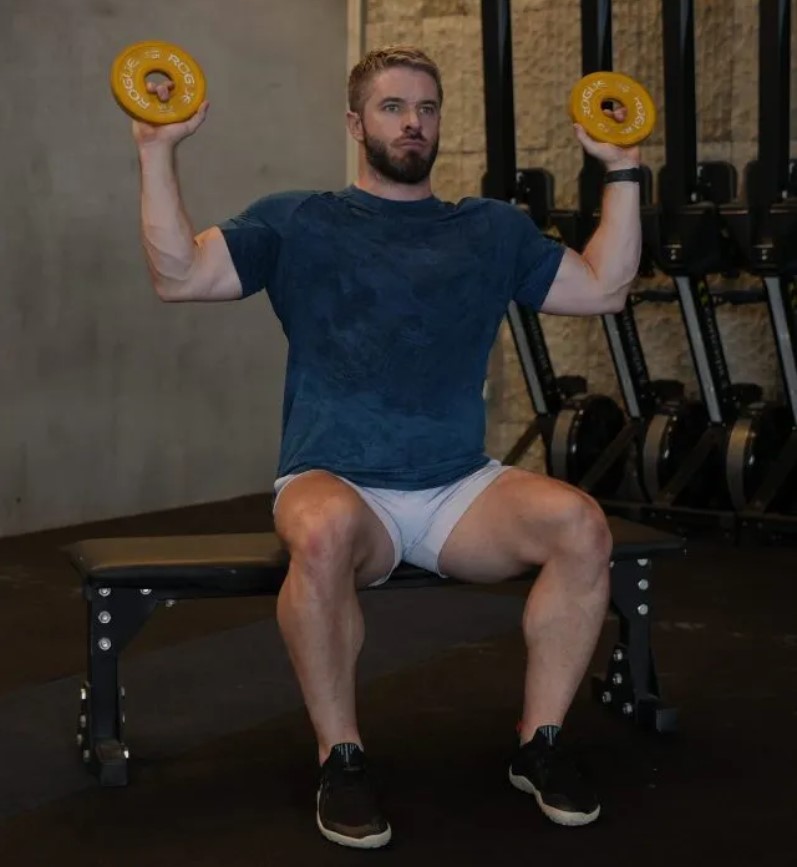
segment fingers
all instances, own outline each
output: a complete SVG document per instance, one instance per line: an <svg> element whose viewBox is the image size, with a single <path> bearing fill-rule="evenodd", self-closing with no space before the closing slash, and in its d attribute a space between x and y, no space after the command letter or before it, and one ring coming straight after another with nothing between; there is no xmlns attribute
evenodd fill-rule
<svg viewBox="0 0 797 867"><path fill-rule="evenodd" d="M588 149L590 145L595 143L587 134L583 127L579 124L574 124L574 131L579 141L585 149Z"/></svg>
<svg viewBox="0 0 797 867"><path fill-rule="evenodd" d="M589 136L582 126L574 123L574 131L585 152L604 163L616 162L621 159L639 162L639 151L637 146L627 148L612 144L598 141Z"/></svg>
<svg viewBox="0 0 797 867"><path fill-rule="evenodd" d="M590 155L600 159L600 152L604 145L591 138L580 124L574 124L574 129L576 136L584 150Z"/></svg>
<svg viewBox="0 0 797 867"><path fill-rule="evenodd" d="M196 114L186 122L187 128L190 134L196 131L206 119L209 108L209 101L204 101L200 106Z"/></svg>
<svg viewBox="0 0 797 867"><path fill-rule="evenodd" d="M209 108L209 102L204 101L194 115L186 121L161 125L151 124L137 120L133 120L133 135L136 142L149 146L159 144L163 144L173 147L186 138L192 135L205 121Z"/></svg>
<svg viewBox="0 0 797 867"><path fill-rule="evenodd" d="M156 94L161 102L167 102L171 96L171 92L175 86L173 81L166 81L156 84L153 82L147 82L146 88L149 93ZM209 101L204 101L200 106L195 114L189 120L184 122L184 128L188 134L192 134L205 120L209 107Z"/></svg>
<svg viewBox="0 0 797 867"><path fill-rule="evenodd" d="M146 88L149 93L157 95L161 102L167 102L171 96L171 92L175 86L173 81L166 81L156 84L153 82L147 82Z"/></svg>
<svg viewBox="0 0 797 867"><path fill-rule="evenodd" d="M626 107L616 101L612 101L607 107L603 108L603 114L622 124L626 119L628 113Z"/></svg>

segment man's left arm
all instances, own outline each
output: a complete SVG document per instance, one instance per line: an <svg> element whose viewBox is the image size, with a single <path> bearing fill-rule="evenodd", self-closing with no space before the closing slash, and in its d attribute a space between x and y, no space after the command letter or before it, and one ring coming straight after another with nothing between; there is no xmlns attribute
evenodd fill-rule
<svg viewBox="0 0 797 867"><path fill-rule="evenodd" d="M602 201L600 221L594 233L581 253L567 248L541 309L543 312L564 315L587 315L619 312L624 307L630 285L637 275L641 251L640 184L633 180L619 180L605 183ZM585 150L604 164L607 173L640 167L639 148L623 148L595 142L580 127L576 127L576 133Z"/></svg>

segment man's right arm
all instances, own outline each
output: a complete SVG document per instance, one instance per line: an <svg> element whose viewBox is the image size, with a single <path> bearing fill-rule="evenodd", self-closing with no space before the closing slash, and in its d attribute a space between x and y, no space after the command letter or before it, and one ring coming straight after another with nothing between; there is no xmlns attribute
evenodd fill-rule
<svg viewBox="0 0 797 867"><path fill-rule="evenodd" d="M154 288L162 301L223 301L240 299L244 291L220 228L214 226L196 235L183 204L177 176L175 146L170 142L158 141L149 143L139 142L139 157L141 172L141 224L143 248Z"/></svg>

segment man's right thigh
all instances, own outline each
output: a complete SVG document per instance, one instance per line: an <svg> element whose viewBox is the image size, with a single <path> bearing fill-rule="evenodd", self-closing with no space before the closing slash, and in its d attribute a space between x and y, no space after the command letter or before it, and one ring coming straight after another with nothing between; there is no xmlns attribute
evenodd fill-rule
<svg viewBox="0 0 797 867"><path fill-rule="evenodd" d="M386 526L355 488L329 472L321 470L312 470L300 474L286 483L278 493L274 508L275 530L290 552L301 542L300 528L305 531L310 528L319 533L329 532L334 544L350 545L355 565L355 586L364 587L388 576L394 567L396 558L395 544Z"/></svg>

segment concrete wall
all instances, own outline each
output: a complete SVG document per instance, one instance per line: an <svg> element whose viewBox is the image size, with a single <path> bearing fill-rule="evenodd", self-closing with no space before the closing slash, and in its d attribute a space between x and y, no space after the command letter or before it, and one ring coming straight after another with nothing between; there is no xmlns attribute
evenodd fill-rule
<svg viewBox="0 0 797 867"><path fill-rule="evenodd" d="M452 201L466 195L478 195L485 162L480 0L365 0L367 16L366 41L368 47L405 40L423 46L441 65L446 91L441 152L434 176L437 194ZM580 74L580 0L513 0L512 13L518 167L542 166L555 173L558 205L569 208L576 204L576 181L582 158L566 112L566 97ZM700 159L731 160L740 171L755 152L757 131L757 0L696 0L697 96ZM614 0L613 9L615 68L645 82L661 111L659 127L643 147L644 160L657 172L664 159L664 119L660 0ZM599 318L542 317L549 347L557 373L589 374L591 389L620 397ZM533 416L509 331L505 326L491 358L488 418L488 450L498 458L506 452ZM719 309L718 313L731 371L735 379L759 382L770 397L779 390L775 356L767 315L763 308ZM682 378L691 394L698 394L679 313L675 305L650 305L638 309L639 328L652 377ZM533 448L522 465L538 470L543 468L541 448ZM797 78L793 65L792 93L797 95Z"/></svg>
<svg viewBox="0 0 797 867"><path fill-rule="evenodd" d="M162 305L149 287L139 244L137 162L126 116L116 107L108 89L108 69L118 49L139 39L158 38L181 44L198 59L208 78L211 109L206 125L179 150L184 198L197 230L233 214L259 195L282 188L340 187L346 181L345 101L347 0L245 0L162 3L151 0L5 0L0 13L0 76L5 84L0 113L0 536L271 489L278 452L285 341L264 294L234 305Z"/></svg>

